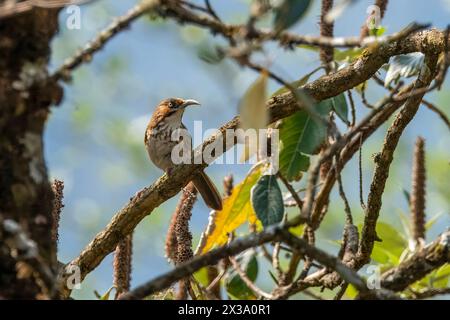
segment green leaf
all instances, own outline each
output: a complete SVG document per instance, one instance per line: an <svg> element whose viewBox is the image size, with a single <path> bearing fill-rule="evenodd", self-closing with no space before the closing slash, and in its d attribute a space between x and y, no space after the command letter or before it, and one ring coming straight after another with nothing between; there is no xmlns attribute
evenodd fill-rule
<svg viewBox="0 0 450 320"><path fill-rule="evenodd" d="M309 166L309 159L308 155L316 154L320 146L324 141L327 133L327 129L325 125L313 117L306 110L302 110L283 120L279 128L280 138L280 154L279 158L280 166L280 170L285 177L290 181L297 180L301 173L307 170ZM331 111L332 107L330 100L325 100L316 105L314 109L320 116L325 116Z"/></svg>
<svg viewBox="0 0 450 320"><path fill-rule="evenodd" d="M116 288L113 286L109 288L105 294L101 295L96 291L94 292L100 301L101 300L109 300L110 296L110 294L113 288Z"/></svg>
<svg viewBox="0 0 450 320"><path fill-rule="evenodd" d="M277 181L277 177L274 175L263 175L258 181L251 191L251 199L252 205L258 218L262 223L264 227L281 222L284 212L284 206L282 193Z"/></svg>
<svg viewBox="0 0 450 320"><path fill-rule="evenodd" d="M403 237L400 234L397 230L388 224L380 221L377 225L376 230L378 236L383 242L375 242L374 249L372 253L371 258L376 261L383 264L388 263L393 264L397 264L404 250L408 245L407 240Z"/></svg>
<svg viewBox="0 0 450 320"><path fill-rule="evenodd" d="M335 49L334 52L334 60L339 61L347 61L352 62L362 54L363 50L364 49L358 48L352 48L344 50Z"/></svg>
<svg viewBox="0 0 450 320"><path fill-rule="evenodd" d="M200 44L197 50L197 54L200 59L210 64L217 64L221 62L225 57L225 55L222 49L218 45L214 46L209 43L205 42L201 43L203 44Z"/></svg>
<svg viewBox="0 0 450 320"><path fill-rule="evenodd" d="M352 284L349 284L345 292L345 296L349 298L350 299L355 299L359 292Z"/></svg>
<svg viewBox="0 0 450 320"><path fill-rule="evenodd" d="M204 267L194 273L194 278L202 285L206 287L209 283L208 272L208 268L206 267Z"/></svg>
<svg viewBox="0 0 450 320"><path fill-rule="evenodd" d="M433 275L430 281L433 287L436 288L446 288L449 282L450 276L450 264L445 264L433 273Z"/></svg>
<svg viewBox="0 0 450 320"><path fill-rule="evenodd" d="M404 213L402 212L398 212L399 217L402 224L403 230L405 234L407 239L411 239L411 225L409 217Z"/></svg>
<svg viewBox="0 0 450 320"><path fill-rule="evenodd" d="M433 217L427 221L425 225L425 229L428 230L436 223L443 213L444 212L440 212L436 214Z"/></svg>
<svg viewBox="0 0 450 320"><path fill-rule="evenodd" d="M236 271L233 269L227 273L226 282L225 286L228 294L235 299L247 300L256 298L254 294L247 286ZM258 262L256 258L255 252L253 250L249 250L238 256L236 259L241 269L245 272L247 276L252 282L256 280L258 273Z"/></svg>
<svg viewBox="0 0 450 320"><path fill-rule="evenodd" d="M302 44L296 46L299 47L297 48L305 49L310 51L319 52L320 48L320 47L312 45Z"/></svg>
<svg viewBox="0 0 450 320"><path fill-rule="evenodd" d="M372 251L371 258L372 259L377 262L388 267L394 266L398 264L400 260L400 255L395 254L389 250L382 246L378 245L378 243L376 243Z"/></svg>
<svg viewBox="0 0 450 320"><path fill-rule="evenodd" d="M332 106L333 104L333 109L341 120L347 124L349 124L348 115L348 107L344 92L342 93L337 96L331 98Z"/></svg>
<svg viewBox="0 0 450 320"><path fill-rule="evenodd" d="M386 32L386 28L382 26L377 27L379 28L373 28L369 29L370 33L371 36L380 37Z"/></svg>
<svg viewBox="0 0 450 320"><path fill-rule="evenodd" d="M397 81L401 77L411 77L419 74L421 70L424 65L424 54L418 52L408 54L395 56L391 59L385 80L385 86L388 87L393 81Z"/></svg>
<svg viewBox="0 0 450 320"><path fill-rule="evenodd" d="M450 264L446 264L437 269L432 272L412 285L411 287L413 290L420 291L425 288L429 289L430 288L445 288L448 286L450 278Z"/></svg>
<svg viewBox="0 0 450 320"><path fill-rule="evenodd" d="M403 189L403 194L408 206L410 205L410 195L409 191L408 191L405 189Z"/></svg>
<svg viewBox="0 0 450 320"><path fill-rule="evenodd" d="M310 0L283 0L278 6L274 8L274 27L277 33L290 27L296 23L304 16L308 9L312 1Z"/></svg>
<svg viewBox="0 0 450 320"><path fill-rule="evenodd" d="M303 236L304 232L305 225L303 224L299 225L298 226L289 228L289 230L292 234L297 236L299 237Z"/></svg>
<svg viewBox="0 0 450 320"><path fill-rule="evenodd" d="M352 48L343 50L338 49L334 49L334 60L339 62L344 61L352 62L358 58L362 53L364 50L360 48ZM302 44L297 46L299 48L308 50L316 52L319 52L320 48L320 47L309 45Z"/></svg>

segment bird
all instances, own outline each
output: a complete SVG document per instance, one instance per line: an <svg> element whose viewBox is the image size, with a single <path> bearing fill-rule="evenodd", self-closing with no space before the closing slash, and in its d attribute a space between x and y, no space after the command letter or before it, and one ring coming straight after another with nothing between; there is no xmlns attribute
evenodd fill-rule
<svg viewBox="0 0 450 320"><path fill-rule="evenodd" d="M179 129L187 129L182 122L182 118L186 107L194 105L201 105L198 101L191 99L169 98L161 101L157 106L153 113L146 129L144 141L149 157L153 164L164 171L170 176L170 172L174 165L171 156L172 150L180 141L172 141L172 132ZM193 178L192 182L208 207L214 210L218 211L222 210L222 199L215 185L203 170Z"/></svg>

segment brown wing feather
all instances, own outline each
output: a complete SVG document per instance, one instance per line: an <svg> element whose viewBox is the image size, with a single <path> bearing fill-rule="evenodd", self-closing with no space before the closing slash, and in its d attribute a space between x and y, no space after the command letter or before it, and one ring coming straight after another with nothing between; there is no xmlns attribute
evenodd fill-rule
<svg viewBox="0 0 450 320"><path fill-rule="evenodd" d="M219 211L222 210L222 199L217 189L213 183L207 175L203 171L192 180L192 181L205 202L211 209Z"/></svg>

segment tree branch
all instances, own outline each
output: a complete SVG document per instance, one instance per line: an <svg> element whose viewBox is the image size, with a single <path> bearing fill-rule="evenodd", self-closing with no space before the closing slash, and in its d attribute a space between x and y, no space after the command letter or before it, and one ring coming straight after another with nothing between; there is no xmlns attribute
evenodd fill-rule
<svg viewBox="0 0 450 320"><path fill-rule="evenodd" d="M219 34L229 39L239 36L246 35L261 42L266 41L275 41L288 48L297 45L303 44L324 47L361 47L376 43L390 42L393 40L404 37L406 32L407 35L427 26L422 25L412 25L408 28L395 34L389 36L375 37L374 36L362 38L358 36L352 37L332 37L316 36L298 35L290 32L284 31L280 33L272 30L255 28L248 34L246 25L235 25L227 24L203 14L197 14L192 11L185 8L175 1L167 1L159 7L162 15L176 19L179 23L188 23L209 29L214 34Z"/></svg>
<svg viewBox="0 0 450 320"><path fill-rule="evenodd" d="M450 231L447 231L442 234L434 241L428 245L414 253L412 256L402 262L394 268L389 270L382 274L381 279L381 287L395 291L403 291L410 285L424 277L432 271L442 266L446 263L450 263Z"/></svg>
<svg viewBox="0 0 450 320"><path fill-rule="evenodd" d="M279 240L283 226L273 226L265 229L263 232L251 235L231 241L229 244L210 251L203 255L194 257L193 259L181 264L177 267L166 273L161 275L121 296L120 299L128 300L131 299L140 299L166 288L175 282L185 277L190 275L205 266L217 264L220 260L237 254L247 249L272 241Z"/></svg>
<svg viewBox="0 0 450 320"><path fill-rule="evenodd" d="M119 241L127 236L143 218L150 214L155 208L178 193L196 173L205 168L209 164L203 163L199 165L194 164L177 166L173 171L169 180L167 175L163 175L151 186L143 189L134 196L125 207L116 213L106 228L96 236L88 246L69 264L76 265L81 269L81 280L100 263L106 255L113 251ZM444 50L443 33L435 29L414 34L390 44L384 44L367 49L361 57L349 66L330 75L324 76L304 86L303 91L314 99L318 101L333 97L354 87L370 78L391 56L415 51L438 52ZM271 122L284 118L299 110L299 103L290 92L271 98L267 103ZM219 130L221 134L216 134L205 141L194 153L199 154L208 146L214 143L219 143L223 141L225 151L232 147L236 141L226 141L224 132L228 129L236 129L240 120L236 116L234 119L222 126ZM391 114L383 113L378 120L384 120ZM223 152L216 152L215 158L219 157ZM391 110L402 103L393 104ZM340 156L343 162L347 160L344 156ZM356 149L360 146L358 138ZM371 135L369 129L365 135ZM66 288L66 296L70 293ZM349 152L348 158L354 153Z"/></svg>
<svg viewBox="0 0 450 320"><path fill-rule="evenodd" d="M269 227L260 233L234 240L227 245L220 247L209 252L204 255L195 257L191 260L164 274L140 286L121 296L120 299L128 300L131 299L142 299L169 286L173 283L195 272L201 268L206 266L215 264L220 260L224 258L233 256L247 249L258 246L270 241L282 241L299 251L307 255L327 267L339 273L344 280L357 288L363 298L373 298L398 299L398 296L388 290L368 290L365 280L360 277L356 272L345 265L336 257L332 256L321 250L310 245L305 241L294 236L287 229L290 224ZM274 298L278 297L272 296L267 294L267 297Z"/></svg>
<svg viewBox="0 0 450 320"><path fill-rule="evenodd" d="M412 292L414 299L425 299L434 297L438 295L446 295L450 294L450 288L430 288L432 289L427 289L423 291L416 291Z"/></svg>
<svg viewBox="0 0 450 320"><path fill-rule="evenodd" d="M209 29L214 34L220 34L233 42L234 37L241 35L246 31L247 25L229 25L214 17L212 18L208 15L200 15L182 6L183 2L173 1L165 1L161 4L159 0L141 0L141 2L131 9L123 16L118 18L109 25L106 29L101 32L82 49L73 56L67 59L55 72L52 76L53 80L70 80L70 72L82 64L91 60L93 54L101 50L107 42L120 32L127 28L132 22L151 10L155 10L159 14L164 17L171 17L181 23L189 23ZM327 37L303 36L294 34L287 32L278 33L270 30L252 30L252 37L257 39L262 42L270 40L279 42L281 45L291 47L294 45L305 44L323 47L345 47L364 46L377 43L377 45L390 43L403 38L419 30L426 28L426 25L413 24L403 30L390 36L376 37L369 37L362 39L359 37L339 38Z"/></svg>
<svg viewBox="0 0 450 320"><path fill-rule="evenodd" d="M375 156L375 169L368 197L358 254L358 260L360 266L370 261L370 256L374 245L374 241L378 239L375 229L382 203L382 198L389 173L390 166L393 160L393 155L402 134L404 130L414 117L421 103L423 94L407 100L406 104L401 110L390 127L386 136L381 152ZM415 88L425 88L429 86L435 75L437 58L437 55L426 56L426 64L429 69L427 72L421 73L415 83Z"/></svg>

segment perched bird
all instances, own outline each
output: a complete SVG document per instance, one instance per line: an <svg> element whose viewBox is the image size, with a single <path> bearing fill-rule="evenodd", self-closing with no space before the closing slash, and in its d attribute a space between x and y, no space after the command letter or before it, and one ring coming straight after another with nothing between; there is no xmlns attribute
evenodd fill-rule
<svg viewBox="0 0 450 320"><path fill-rule="evenodd" d="M194 105L200 105L200 103L191 99L170 98L161 101L155 110L146 129L144 142L150 158L155 165L170 175L170 170L174 165L171 158L172 150L180 141L172 141L172 131L179 129L186 129L182 122L182 117L187 106ZM220 194L215 186L208 176L202 170L200 174L196 175L192 181L208 207L215 210L222 210L222 200Z"/></svg>

